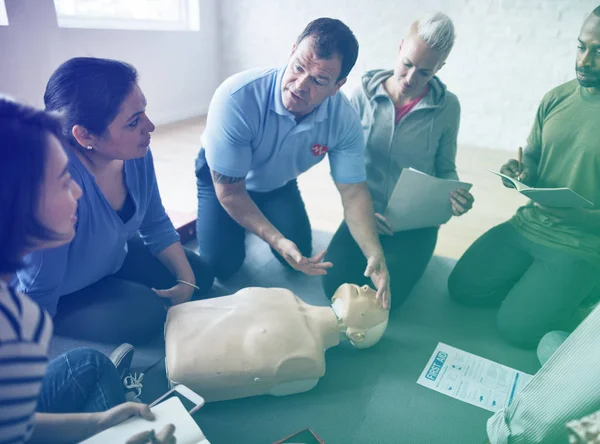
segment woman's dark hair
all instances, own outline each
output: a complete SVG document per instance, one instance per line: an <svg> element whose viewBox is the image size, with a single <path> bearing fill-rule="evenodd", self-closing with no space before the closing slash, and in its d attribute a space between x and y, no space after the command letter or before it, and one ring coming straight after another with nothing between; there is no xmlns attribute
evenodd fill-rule
<svg viewBox="0 0 600 444"><path fill-rule="evenodd" d="M53 134L60 138L61 126L56 118L47 113L15 102L6 98L0 97L0 273L13 273L22 266L21 259L24 250L29 247L34 239L56 239L56 234L38 222L38 206L47 158L49 134Z"/></svg>
<svg viewBox="0 0 600 444"><path fill-rule="evenodd" d="M99 136L103 135L118 113L121 105L134 86L137 82L138 76L136 69L132 66L123 62L114 60L88 57L79 57L70 59L59 66L49 79L44 96L46 110L60 112L63 125L62 133L65 140L75 147L80 146L72 134L72 127L79 124L92 134Z"/></svg>
<svg viewBox="0 0 600 444"><path fill-rule="evenodd" d="M296 40L296 47L306 38L313 37L313 49L317 57L321 59L329 59L337 55L341 60L341 71L337 81L346 78L354 66L358 56L359 45L357 40L350 28L341 21L337 19L327 18L319 18L309 23Z"/></svg>

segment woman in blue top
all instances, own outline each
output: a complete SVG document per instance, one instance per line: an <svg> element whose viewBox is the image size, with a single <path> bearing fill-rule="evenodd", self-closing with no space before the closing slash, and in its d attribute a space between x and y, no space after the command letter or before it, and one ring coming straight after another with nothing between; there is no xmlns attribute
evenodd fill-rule
<svg viewBox="0 0 600 444"><path fill-rule="evenodd" d="M70 161L70 174L84 192L77 210L76 235L70 244L53 249L33 253L25 258L26 268L18 273L19 288L34 299L54 317L55 331L59 335L112 343L126 342L140 343L151 339L162 331L165 317L165 304L177 304L189 301L197 288L200 295L206 293L213 283L213 275L198 255L183 249L179 237L163 207L158 189L149 142L155 127L145 113L146 100L137 83L137 72L131 65L118 61L94 58L73 58L61 65L52 75L47 85L44 99L47 110L61 113L63 120L62 131Z"/></svg>
<svg viewBox="0 0 600 444"><path fill-rule="evenodd" d="M0 220L0 443L44 442L53 443L78 442L136 415L151 419L153 415L147 405L126 401L122 378L129 369L134 349L126 343L114 352L110 359L98 351L90 348L79 348L68 352L49 362L47 356L53 328L51 317L32 300L9 285L15 271L21 267L23 254L45 248L55 248L69 242L75 234L75 214L81 190L69 174L68 159L59 141L61 124L45 113L0 97ZM174 443L173 425L164 428L153 442ZM129 439L130 444L146 444L154 432L148 431Z"/></svg>

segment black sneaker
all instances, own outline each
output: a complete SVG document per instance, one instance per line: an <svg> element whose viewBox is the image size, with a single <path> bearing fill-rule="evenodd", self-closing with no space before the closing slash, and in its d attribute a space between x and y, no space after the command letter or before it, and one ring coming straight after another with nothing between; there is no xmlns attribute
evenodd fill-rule
<svg viewBox="0 0 600 444"><path fill-rule="evenodd" d="M111 354L109 358L113 363L117 370L125 391L127 400L140 402L138 399L141 394L143 386L142 382L144 374L131 373L131 366L134 354L134 348L131 344L125 343L115 349Z"/></svg>
<svg viewBox="0 0 600 444"><path fill-rule="evenodd" d="M115 366L118 372L120 379L123 380L130 372L132 362L134 354L134 348L131 344L123 343L112 352L109 358Z"/></svg>

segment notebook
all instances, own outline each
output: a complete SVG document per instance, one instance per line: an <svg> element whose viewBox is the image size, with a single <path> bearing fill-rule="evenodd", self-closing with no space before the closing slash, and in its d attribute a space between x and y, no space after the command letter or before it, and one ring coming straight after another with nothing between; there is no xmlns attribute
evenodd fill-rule
<svg viewBox="0 0 600 444"><path fill-rule="evenodd" d="M82 442L82 444L89 444L124 443L133 436L139 433L152 429L158 433L165 425L172 424L175 426L175 435L177 444L210 444L199 427L177 397L172 397L159 404L151 408L155 416L155 421L149 421L141 417L133 417Z"/></svg>
<svg viewBox="0 0 600 444"><path fill-rule="evenodd" d="M492 173L505 179L512 183L517 191L528 198L537 203L548 207L559 208L594 208L594 204L581 196L569 188L564 187L560 188L532 188L517 180L501 173L491 170L487 170Z"/></svg>
<svg viewBox="0 0 600 444"><path fill-rule="evenodd" d="M396 232L442 225L450 220L453 214L450 199L450 194L459 189L471 190L472 184L455 180L437 178L412 168L404 168L388 202L384 215L389 221Z"/></svg>

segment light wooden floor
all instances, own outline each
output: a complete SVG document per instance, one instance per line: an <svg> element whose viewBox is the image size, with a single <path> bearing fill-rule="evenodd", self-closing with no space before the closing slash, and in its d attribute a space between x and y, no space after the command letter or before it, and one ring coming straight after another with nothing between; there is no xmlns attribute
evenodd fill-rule
<svg viewBox="0 0 600 444"><path fill-rule="evenodd" d="M514 191L503 187L500 180L486 170L497 169L510 157L515 157L515 153L499 150L489 150L461 145L458 151L457 161L458 171L461 180L473 183L472 193L475 198L475 205L469 213L461 217L452 219L449 223L442 227L436 249L436 254L457 259L477 237L496 224L506 220L515 212L516 208L526 202L525 198ZM173 124L159 126L153 135L152 147L158 180L164 205L175 220L183 222L196 215L196 181L194 173L194 162L201 143L201 136L205 123L205 118L196 118ZM313 229L334 232L342 218L342 209L339 196L330 176L328 163L326 160L299 177L299 184L312 225Z"/></svg>

